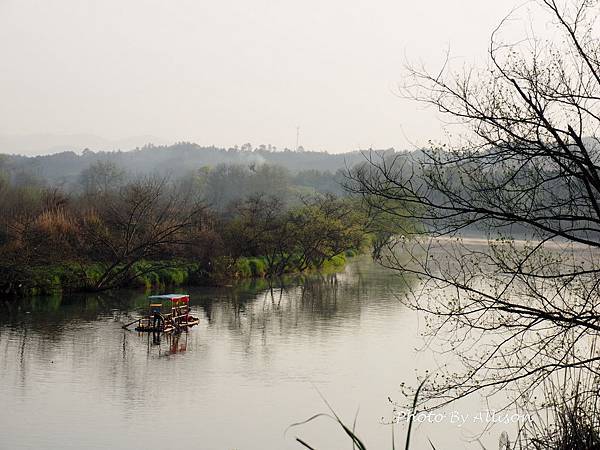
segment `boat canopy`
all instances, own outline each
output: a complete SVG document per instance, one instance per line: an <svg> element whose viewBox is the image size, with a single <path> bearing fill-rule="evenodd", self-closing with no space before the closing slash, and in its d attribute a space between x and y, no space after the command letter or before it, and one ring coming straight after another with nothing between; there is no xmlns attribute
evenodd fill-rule
<svg viewBox="0 0 600 450"><path fill-rule="evenodd" d="M187 294L165 294L161 295L157 295L149 296L148 298L152 300L158 300L185 301L189 301L189 295Z"/></svg>

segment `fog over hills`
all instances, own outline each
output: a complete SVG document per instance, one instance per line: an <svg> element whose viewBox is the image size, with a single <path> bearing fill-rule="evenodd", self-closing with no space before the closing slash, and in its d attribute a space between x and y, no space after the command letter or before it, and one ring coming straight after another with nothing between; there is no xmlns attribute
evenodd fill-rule
<svg viewBox="0 0 600 450"><path fill-rule="evenodd" d="M249 144L232 148L204 147L194 143L182 142L176 144L159 146L150 144L127 151L94 151L86 149L79 153L68 151L47 155L31 156L13 155L5 155L2 162L4 169L10 173L13 180L24 179L30 180L36 179L52 185L72 186L78 184L83 171L98 162L109 162L131 175L150 174L166 175L176 178L190 173L204 167L213 168L220 165L239 165L249 167L265 164L283 167L292 173L298 173L304 171L317 171L332 174L365 159L360 151L332 154L325 152L304 151L301 147L297 152L288 149L280 150L264 145L254 148Z"/></svg>

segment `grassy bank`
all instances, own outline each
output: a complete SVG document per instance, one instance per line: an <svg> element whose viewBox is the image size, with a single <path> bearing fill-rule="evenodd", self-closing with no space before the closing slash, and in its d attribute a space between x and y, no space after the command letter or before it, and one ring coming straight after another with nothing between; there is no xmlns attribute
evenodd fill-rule
<svg viewBox="0 0 600 450"><path fill-rule="evenodd" d="M269 263L265 257L242 257L235 260L228 258L219 258L211 262L208 267L193 262L183 261L164 261L158 262L140 261L127 270L130 274L126 282L114 287L123 288L135 288L147 290L157 290L184 285L205 286L223 285L238 279L265 278L269 277ZM84 265L76 264L60 264L30 268L6 288L3 295L13 297L52 296L63 293L83 292L98 290L98 286L107 269L98 263ZM336 271L344 267L348 257L355 256L357 252L350 250L326 260L320 267L309 267L309 270ZM284 274L298 273L291 264L285 269Z"/></svg>

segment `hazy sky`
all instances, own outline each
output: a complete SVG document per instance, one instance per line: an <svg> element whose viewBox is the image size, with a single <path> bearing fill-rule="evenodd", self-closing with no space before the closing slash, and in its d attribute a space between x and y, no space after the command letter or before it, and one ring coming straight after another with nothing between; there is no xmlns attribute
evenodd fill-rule
<svg viewBox="0 0 600 450"><path fill-rule="evenodd" d="M0 134L54 133L58 134L89 133L115 139L138 135L156 135L170 141L189 140L205 145L229 146L246 143L294 147L296 138L296 126L300 126L300 144L307 148L337 152L369 147L382 148L408 148L409 141L424 142L441 134L434 113L396 96L392 92L401 78L406 57L435 66L441 62L446 48L469 63L483 61L490 31L517 2L480 0L369 0L271 0L94 0L0 0Z"/></svg>

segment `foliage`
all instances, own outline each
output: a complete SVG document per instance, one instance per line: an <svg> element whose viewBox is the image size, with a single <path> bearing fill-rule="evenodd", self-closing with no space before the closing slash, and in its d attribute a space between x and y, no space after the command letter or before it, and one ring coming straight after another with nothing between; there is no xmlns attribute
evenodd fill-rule
<svg viewBox="0 0 600 450"><path fill-rule="evenodd" d="M118 190L124 183L126 178L126 174L124 170L120 168L117 164L109 160L98 160L82 171L80 177L80 183L85 193L89 195L105 194L113 190Z"/></svg>
<svg viewBox="0 0 600 450"><path fill-rule="evenodd" d="M364 215L359 205L352 199L314 191L308 196L296 197L291 184L292 174L285 168L265 164L205 166L174 179L156 176L131 176L109 159L99 159L81 173L79 179L82 189L69 191L36 183L8 181L0 186L0 250L4 257L0 262L0 291L5 295L22 295L78 290L103 290L121 286L157 287L190 283L222 283L232 278L267 277L312 269L341 267L345 252L361 251L365 243ZM297 183L331 180L331 174L309 170L292 176Z"/></svg>
<svg viewBox="0 0 600 450"><path fill-rule="evenodd" d="M292 173L292 184L296 186L308 186L318 192L333 192L341 195L341 191L333 179L335 173L363 159L358 151L342 154L332 154L314 151L300 152L285 150L276 150L270 146L247 146L242 149L237 147L229 148L205 147L187 142L181 142L168 146L154 146L150 145L137 149L123 149L133 151L103 152L84 151L81 155L68 151L51 155L28 157L16 155L5 155L7 171L13 179L18 176L40 177L44 184L62 186L68 190L79 190L82 186L82 172L99 162L112 164L127 174L157 174L162 177L169 176L181 176L196 172L198 168L215 168L220 165L234 165L246 167L253 165L267 165L283 167Z"/></svg>
<svg viewBox="0 0 600 450"><path fill-rule="evenodd" d="M264 263L262 270L267 275L280 275L286 272L306 270L312 268L321 268L325 262L342 255L346 251L360 248L364 235L364 218L350 199L339 199L329 194L306 199L301 206L286 210L280 200L273 197L253 196L242 202L238 203L232 213L233 218L225 231L225 240L234 251L234 255L261 256ZM338 257L334 264L340 262Z"/></svg>

